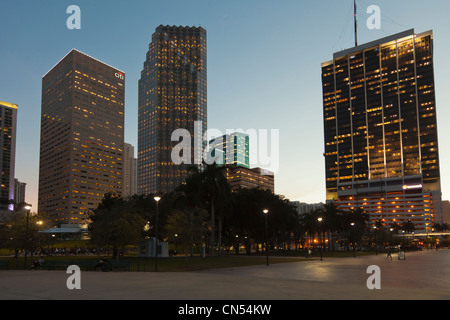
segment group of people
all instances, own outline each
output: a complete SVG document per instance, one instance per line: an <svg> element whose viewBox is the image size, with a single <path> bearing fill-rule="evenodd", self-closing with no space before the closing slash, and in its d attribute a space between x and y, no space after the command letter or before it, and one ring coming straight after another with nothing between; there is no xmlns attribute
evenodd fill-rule
<svg viewBox="0 0 450 320"><path fill-rule="evenodd" d="M100 259L98 263L94 266L94 270L95 272L98 268L99 269L103 272L109 271L108 270L108 260L106 259ZM32 265L32 269L38 269L40 268L44 265L45 261L43 257L44 256L40 256L38 260L33 261Z"/></svg>
<svg viewBox="0 0 450 320"><path fill-rule="evenodd" d="M92 255L103 254L107 253L107 250L102 248L81 248L75 247L73 248L39 248L33 251L33 255L40 256L45 256L66 255Z"/></svg>

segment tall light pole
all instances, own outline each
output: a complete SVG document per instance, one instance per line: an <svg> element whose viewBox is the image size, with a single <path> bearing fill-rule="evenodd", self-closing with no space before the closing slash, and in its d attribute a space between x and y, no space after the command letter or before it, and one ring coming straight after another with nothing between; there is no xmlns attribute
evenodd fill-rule
<svg viewBox="0 0 450 320"><path fill-rule="evenodd" d="M177 253L177 244L178 240L177 242L178 237L177 239L178 235L179 234L175 234L175 256Z"/></svg>
<svg viewBox="0 0 450 320"><path fill-rule="evenodd" d="M263 212L265 215L265 226L266 244L266 265L269 266L269 259L268 242L268 220L267 218L269 210L268 209L264 209Z"/></svg>
<svg viewBox="0 0 450 320"><path fill-rule="evenodd" d="M27 211L26 222L26 227L25 240L26 238L25 245L25 254L24 269L28 268L27 267L27 254L29 247L29 238L28 240L29 234L28 236L29 230L29 216L31 208L31 205L29 204L25 204L24 209L28 210Z"/></svg>
<svg viewBox="0 0 450 320"><path fill-rule="evenodd" d="M321 223L323 219L324 218L320 217L318 218L319 224L319 231L320 247L320 260L322 261L323 258L322 257L323 253L322 255L322 248L323 244L322 243L321 232L322 226L321 228Z"/></svg>
<svg viewBox="0 0 450 320"><path fill-rule="evenodd" d="M378 242L377 244L378 236L377 238L378 234L377 230L378 230L376 225L373 226L374 232L375 243L376 253L377 256L378 252Z"/></svg>
<svg viewBox="0 0 450 320"><path fill-rule="evenodd" d="M156 233L155 240L155 272L157 272L157 268L158 252L158 220L159 202L161 199L161 197L157 196L155 196L154 199L156 202L156 214L155 233Z"/></svg>
<svg viewBox="0 0 450 320"><path fill-rule="evenodd" d="M353 228L355 224L356 223L352 222L350 223L351 227L351 235L353 247L353 257L355 257L355 249L354 236L355 238L354 232L354 228Z"/></svg>

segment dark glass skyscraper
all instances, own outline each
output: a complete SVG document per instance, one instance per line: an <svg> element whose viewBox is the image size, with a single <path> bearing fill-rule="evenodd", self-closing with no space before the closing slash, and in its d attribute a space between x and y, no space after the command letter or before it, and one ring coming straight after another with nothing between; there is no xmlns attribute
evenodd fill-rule
<svg viewBox="0 0 450 320"><path fill-rule="evenodd" d="M15 182L14 184L15 170L16 140L17 120L18 105L1 101L0 101L0 144L2 148L0 152L1 181L0 192L0 210L12 210L13 206L11 204L7 205L9 200L15 200L16 204L20 202L14 196Z"/></svg>
<svg viewBox="0 0 450 320"><path fill-rule="evenodd" d="M388 225L410 221L414 223L418 231L430 231L433 222L441 223L442 216L441 197L433 60L433 35L431 31L415 35L413 29L404 32L334 54L333 60L322 64L323 103L327 202L333 200L344 210L362 209L369 213L372 221L379 220Z"/></svg>
<svg viewBox="0 0 450 320"><path fill-rule="evenodd" d="M153 34L139 82L138 141L138 194L169 192L185 181L188 173L186 164L175 164L171 159L172 150L180 141L172 141L172 133L178 129L186 129L190 132L192 150L189 161L193 164L201 160L194 152L194 145L199 144L203 150L206 146L206 142L202 140L207 127L207 104L206 31L200 27L190 27L164 26L160 25ZM196 122L199 130L195 130Z"/></svg>
<svg viewBox="0 0 450 320"><path fill-rule="evenodd" d="M106 192L121 195L123 178L124 116L125 73L85 54L73 49L42 78L42 100L39 187L39 212L48 216L54 225L67 224L79 224L86 221L88 211L96 208Z"/></svg>

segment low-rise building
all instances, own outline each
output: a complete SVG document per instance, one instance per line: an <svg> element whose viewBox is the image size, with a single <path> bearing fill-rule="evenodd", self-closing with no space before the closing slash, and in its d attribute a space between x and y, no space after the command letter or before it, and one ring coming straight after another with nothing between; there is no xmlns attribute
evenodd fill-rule
<svg viewBox="0 0 450 320"><path fill-rule="evenodd" d="M246 189L259 188L269 190L274 193L275 192L274 181L274 173L268 170L260 168L247 168L240 166L230 165L226 165L226 176L232 190L238 190L239 188Z"/></svg>

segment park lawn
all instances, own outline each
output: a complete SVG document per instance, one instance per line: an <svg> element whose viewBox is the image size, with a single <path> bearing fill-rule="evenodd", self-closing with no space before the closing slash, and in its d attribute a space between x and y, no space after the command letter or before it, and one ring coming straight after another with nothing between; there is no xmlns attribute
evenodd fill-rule
<svg viewBox="0 0 450 320"><path fill-rule="evenodd" d="M194 257L176 256L165 258L158 258L157 263L158 272L178 272L195 271L220 268L227 268L248 266L257 265L266 265L266 256L228 255L221 256L209 257L192 256ZM155 269L155 258L128 257L120 257L120 260L130 261L130 271L139 272L153 272ZM75 261L78 260L98 262L103 257L90 255L85 256L81 255L64 255L60 256L45 256L44 259L49 261L64 260L64 261L71 260ZM18 257L17 260L13 257L1 257L0 261L9 261L9 270L24 270L24 257ZM302 257L269 257L269 264L295 262L309 260ZM31 257L27 256L27 265L31 264ZM33 260L37 260L38 256L33 256ZM111 255L105 259L112 260Z"/></svg>
<svg viewBox="0 0 450 320"><path fill-rule="evenodd" d="M211 269L240 267L258 265L265 265L267 260L265 256L253 256L241 255L237 256L233 255L221 255L223 256L207 257L204 258L199 256L189 257L179 256L167 258L158 258L158 271L165 272L178 272L195 271ZM155 258L124 258L130 260L131 264L131 271L155 271ZM269 264L284 263L304 261L308 259L300 257L269 257Z"/></svg>
<svg viewBox="0 0 450 320"><path fill-rule="evenodd" d="M180 272L195 271L211 269L240 267L256 265L265 265L267 261L265 254L251 255L242 254L238 255L230 254L224 254L220 256L210 257L203 257L196 255L192 257L188 256L180 255L164 258L158 257L158 272ZM306 258L298 252L294 256L294 253L272 252L269 258L269 264L285 263L316 260L320 258L320 252L315 250L310 257ZM151 272L155 271L155 258L136 257L135 255L126 256L120 258L120 260L130 261L130 271L137 272ZM98 262L102 257L112 261L111 255L58 255L54 256L44 256L44 259L48 261L52 260L87 261ZM8 269L13 270L24 270L24 257L21 256L17 258L11 257L0 257L0 261L9 261ZM348 258L353 257L353 251L324 251L322 254L324 259L329 258ZM375 254L375 252L368 252L356 251L356 257L366 255ZM27 258L27 265L31 265L31 261L37 260L39 256L28 257Z"/></svg>

